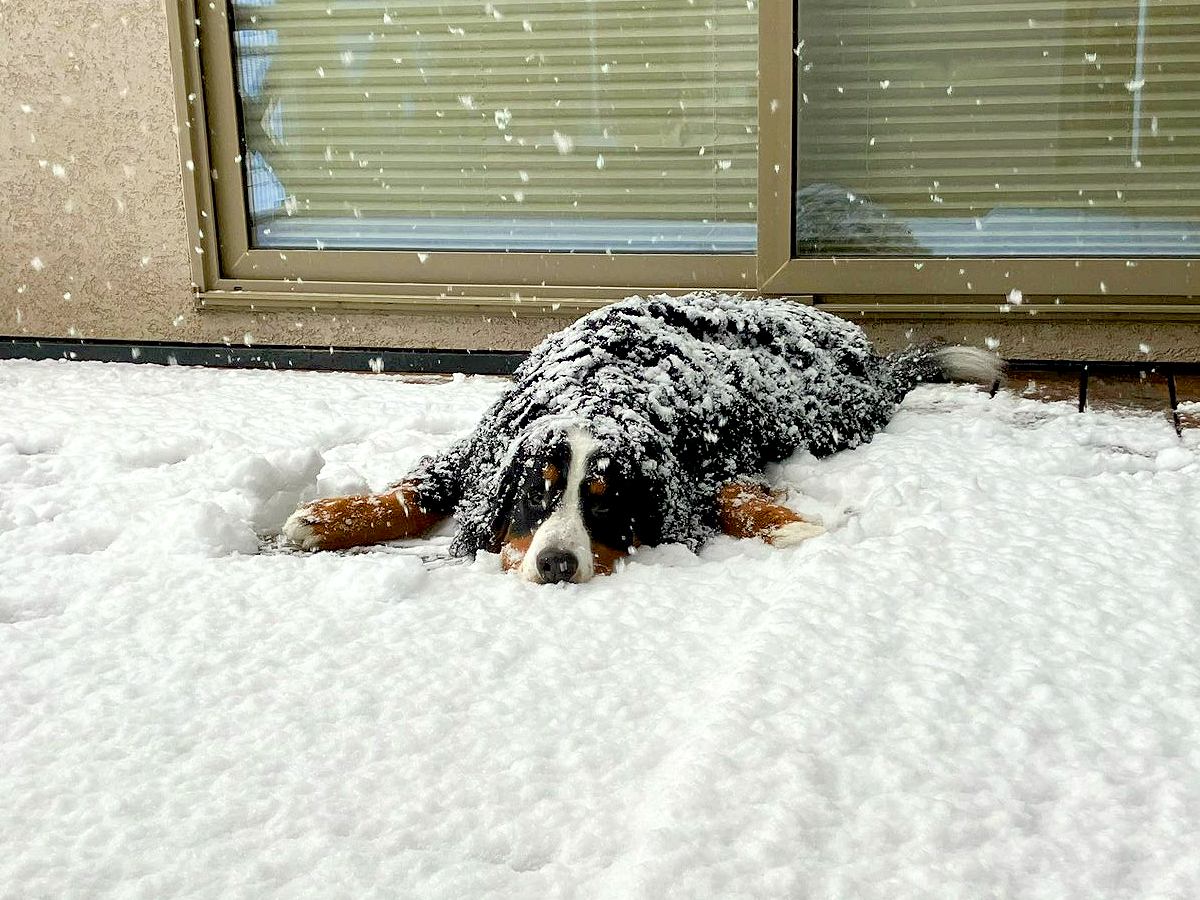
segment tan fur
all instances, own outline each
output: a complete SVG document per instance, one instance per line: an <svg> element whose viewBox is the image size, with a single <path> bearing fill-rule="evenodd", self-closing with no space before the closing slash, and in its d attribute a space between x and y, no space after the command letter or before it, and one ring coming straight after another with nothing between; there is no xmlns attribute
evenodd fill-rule
<svg viewBox="0 0 1200 900"><path fill-rule="evenodd" d="M624 558L629 554L626 550L618 550L594 541L591 543L594 569L595 575L607 575L612 574L618 561Z"/></svg>
<svg viewBox="0 0 1200 900"><path fill-rule="evenodd" d="M717 496L718 520L724 533L737 538L757 537L771 543L773 535L782 527L792 523L805 521L802 517L775 501L773 496L762 486L731 481L720 489Z"/></svg>
<svg viewBox="0 0 1200 900"><path fill-rule="evenodd" d="M532 543L532 534L521 537L508 537L502 545L500 556L501 567L503 571L509 571L520 566Z"/></svg>
<svg viewBox="0 0 1200 900"><path fill-rule="evenodd" d="M312 549L336 550L400 539L420 537L441 521L444 516L425 511L418 505L412 484L404 482L384 494L337 497L315 501L300 511L300 521L312 531Z"/></svg>

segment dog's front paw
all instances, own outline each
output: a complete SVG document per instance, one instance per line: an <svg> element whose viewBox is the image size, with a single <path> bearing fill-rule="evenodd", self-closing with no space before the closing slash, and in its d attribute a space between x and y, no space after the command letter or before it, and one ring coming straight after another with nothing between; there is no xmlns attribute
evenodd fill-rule
<svg viewBox="0 0 1200 900"><path fill-rule="evenodd" d="M774 546L782 548L795 546L809 539L826 533L827 529L819 524L800 520L784 524L774 529L765 536L765 540Z"/></svg>
<svg viewBox="0 0 1200 900"><path fill-rule="evenodd" d="M283 525L282 534L293 545L305 550L340 550L385 540L392 536L389 532L393 517L392 503L387 496L369 496L365 495L327 498L313 501L297 509Z"/></svg>
<svg viewBox="0 0 1200 900"><path fill-rule="evenodd" d="M289 517L282 527L282 534L289 543L304 550L316 550L321 549L321 540L314 526L313 510L311 504L299 508Z"/></svg>
<svg viewBox="0 0 1200 900"><path fill-rule="evenodd" d="M285 523L282 530L283 535L291 544L306 550L341 550L423 535L444 517L440 514L424 511L410 486L403 485L384 494L336 497L317 500L299 508Z"/></svg>

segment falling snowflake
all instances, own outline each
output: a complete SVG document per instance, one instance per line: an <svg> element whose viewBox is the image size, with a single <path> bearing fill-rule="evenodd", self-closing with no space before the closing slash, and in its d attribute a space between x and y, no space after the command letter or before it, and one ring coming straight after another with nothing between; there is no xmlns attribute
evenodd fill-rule
<svg viewBox="0 0 1200 900"><path fill-rule="evenodd" d="M553 140L560 154L565 155L571 153L574 148L574 141L572 137L564 135L555 130L552 135Z"/></svg>

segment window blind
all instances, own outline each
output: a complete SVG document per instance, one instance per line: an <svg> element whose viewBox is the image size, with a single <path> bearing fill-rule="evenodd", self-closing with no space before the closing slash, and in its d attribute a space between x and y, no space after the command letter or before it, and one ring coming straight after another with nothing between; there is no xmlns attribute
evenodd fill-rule
<svg viewBox="0 0 1200 900"><path fill-rule="evenodd" d="M753 249L755 220L757 19L753 0L565 0L394 2L361 0L237 0L233 7L251 215L259 246L463 247L467 249Z"/></svg>
<svg viewBox="0 0 1200 900"><path fill-rule="evenodd" d="M1200 251L1200 3L1165 0L1094 2L1076 0L803 0L798 4L797 89L797 185L823 195L840 190L842 214L860 226L853 240L838 236L836 228L815 236L798 221L799 253L922 253L938 255L1194 255ZM803 196L796 215L806 216Z"/></svg>

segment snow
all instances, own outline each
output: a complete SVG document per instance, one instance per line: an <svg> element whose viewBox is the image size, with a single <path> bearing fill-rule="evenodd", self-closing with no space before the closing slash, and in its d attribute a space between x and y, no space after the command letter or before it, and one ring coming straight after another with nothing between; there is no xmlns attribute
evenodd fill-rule
<svg viewBox="0 0 1200 900"><path fill-rule="evenodd" d="M1164 417L1095 412L947 385L919 387L872 443L823 460L797 455L768 474L829 532L788 550L718 537L694 554L679 544L641 551L621 573L582 585L536 586L502 573L494 555L456 564L441 559L448 539L341 555L255 551L298 498L381 487L467 431L504 385L481 377L415 385L393 376L223 371L127 365L0 362L0 884L14 896L280 896L537 897L858 896L1186 897L1200 895L1200 591L1196 577L1200 443L1194 430L1178 439Z"/></svg>

